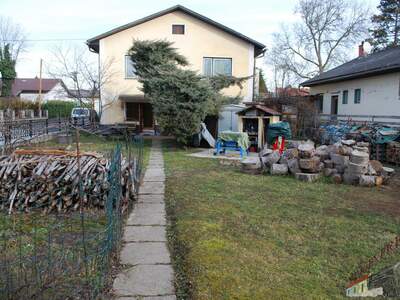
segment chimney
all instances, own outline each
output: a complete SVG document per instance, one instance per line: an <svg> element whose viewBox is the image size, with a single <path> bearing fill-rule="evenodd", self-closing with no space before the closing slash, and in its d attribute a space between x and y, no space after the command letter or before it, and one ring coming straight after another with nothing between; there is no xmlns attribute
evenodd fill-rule
<svg viewBox="0 0 400 300"><path fill-rule="evenodd" d="M361 57L365 56L364 43L364 42L363 40L359 46L359 55L357 56Z"/></svg>

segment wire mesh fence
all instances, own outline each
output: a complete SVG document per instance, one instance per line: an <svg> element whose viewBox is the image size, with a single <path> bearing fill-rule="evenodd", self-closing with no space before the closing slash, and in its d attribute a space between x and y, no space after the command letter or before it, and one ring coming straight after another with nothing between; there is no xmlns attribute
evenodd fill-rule
<svg viewBox="0 0 400 300"><path fill-rule="evenodd" d="M129 179L129 184L137 191L141 175L143 160L143 138L135 137L125 143L125 152L128 158L122 161L122 147L119 143L111 153L110 166L107 176L110 187L108 191L104 210L83 210L79 212L53 215L44 215L40 212L25 214L2 215L0 223L0 247L1 251L0 260L0 299L94 299L103 293L110 283L110 272L112 264L118 253L121 245L123 224L124 218L132 205L133 199L129 199L128 207L123 201L121 183L122 178L121 173L123 161L133 166Z"/></svg>

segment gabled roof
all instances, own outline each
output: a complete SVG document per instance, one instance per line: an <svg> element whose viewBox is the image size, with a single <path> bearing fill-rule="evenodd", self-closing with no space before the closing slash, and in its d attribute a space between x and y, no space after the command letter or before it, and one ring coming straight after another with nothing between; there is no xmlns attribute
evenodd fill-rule
<svg viewBox="0 0 400 300"><path fill-rule="evenodd" d="M251 110L258 110L269 115L281 115L280 113L264 105L256 104L252 104L242 110L238 111L237 114L242 115Z"/></svg>
<svg viewBox="0 0 400 300"><path fill-rule="evenodd" d="M39 82L39 78L35 77L37 78L16 78L12 84L12 87L11 92L13 97L17 97L18 96L22 93L38 93L39 91L40 86ZM43 78L42 81L42 93L46 93L53 89L58 83L62 83L63 82L59 79L47 79ZM1 85L1 79L0 81L0 87Z"/></svg>
<svg viewBox="0 0 400 300"><path fill-rule="evenodd" d="M276 90L276 94L282 96L282 95L291 97L302 96L307 96L310 94L309 89L305 88L300 88L286 87L284 88L277 88Z"/></svg>
<svg viewBox="0 0 400 300"><path fill-rule="evenodd" d="M98 90L93 91L95 90L82 89L76 90L78 89L68 89L68 97L71 98L98 98L100 97L99 92Z"/></svg>
<svg viewBox="0 0 400 300"><path fill-rule="evenodd" d="M335 68L321 74L301 84L303 86L313 86L321 84L337 82L358 78L368 77L388 73L396 72L400 71L400 47L394 47L367 55L368 56L361 56Z"/></svg>
<svg viewBox="0 0 400 300"><path fill-rule="evenodd" d="M96 52L98 53L99 49L99 40L119 32L130 28L154 19L167 14L177 11L183 12L204 22L214 26L236 37L246 41L255 46L255 52L257 55L261 53L266 46L265 45L250 38L209 18L195 12L181 5L177 5L170 8L161 11L143 18L111 30L87 40L87 45Z"/></svg>

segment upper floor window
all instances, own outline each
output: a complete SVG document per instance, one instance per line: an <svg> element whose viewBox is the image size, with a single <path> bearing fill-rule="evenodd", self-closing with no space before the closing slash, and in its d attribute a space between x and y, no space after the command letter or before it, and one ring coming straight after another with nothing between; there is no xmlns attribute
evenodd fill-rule
<svg viewBox="0 0 400 300"><path fill-rule="evenodd" d="M126 55L125 58L125 78L136 78L136 69L134 64L131 59L129 55Z"/></svg>
<svg viewBox="0 0 400 300"><path fill-rule="evenodd" d="M204 57L203 60L203 74L206 76L210 77L218 75L232 76L232 59L230 58L222 58Z"/></svg>
<svg viewBox="0 0 400 300"><path fill-rule="evenodd" d="M185 25L172 25L172 34L185 34Z"/></svg>
<svg viewBox="0 0 400 300"><path fill-rule="evenodd" d="M360 104L361 102L361 89L355 89L354 96L354 103L356 104Z"/></svg>
<svg viewBox="0 0 400 300"><path fill-rule="evenodd" d="M342 93L342 104L348 104L348 90L344 90Z"/></svg>

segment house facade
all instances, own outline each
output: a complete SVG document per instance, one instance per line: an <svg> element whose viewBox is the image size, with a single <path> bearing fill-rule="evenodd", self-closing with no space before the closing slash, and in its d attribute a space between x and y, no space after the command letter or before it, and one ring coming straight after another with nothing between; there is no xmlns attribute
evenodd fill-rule
<svg viewBox="0 0 400 300"><path fill-rule="evenodd" d="M68 95L67 94L64 83L59 79L54 79L42 78L40 85L40 79L36 77L37 78L17 78L13 81L11 91L11 96L19 98L22 100L35 102L39 99L40 90L41 88L41 98L43 102L50 100L67 100ZM1 86L1 80L0 83Z"/></svg>
<svg viewBox="0 0 400 300"><path fill-rule="evenodd" d="M263 53L265 46L227 27L182 6L179 5L117 28L88 40L87 44L92 51L99 53L100 63L109 65L109 71L112 75L110 80L101 87L100 96L106 108L102 113L101 124L134 123L143 128L151 128L154 124L152 109L148 100L140 89L141 85L135 76L134 68L127 54L132 45L134 40L166 40L171 41L180 54L184 55L189 61L189 68L207 76L222 74L240 77L252 76L255 72L255 59ZM243 88L233 87L222 90L225 95L242 97L244 101L252 101L255 83L252 77L244 83Z"/></svg>
<svg viewBox="0 0 400 300"><path fill-rule="evenodd" d="M400 47L389 49L366 55L360 45L360 55L355 59L338 67L323 73L310 80L303 82L301 86L310 87L310 94L320 96L319 105L321 113L333 115L343 115L356 116L352 119L359 120L370 120L373 115L375 121L390 122L400 122L400 119L390 119L391 116L400 117Z"/></svg>

